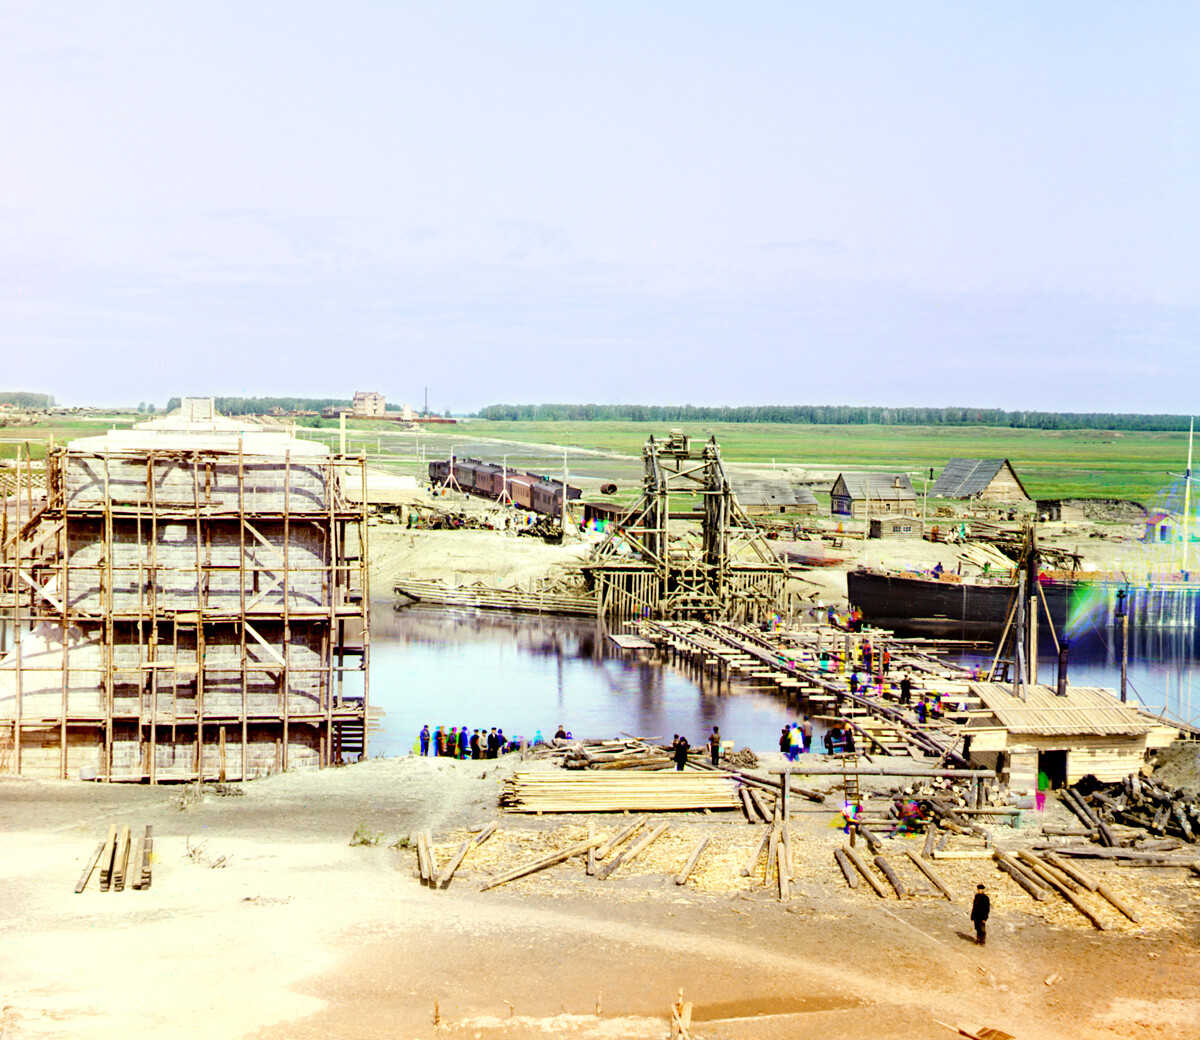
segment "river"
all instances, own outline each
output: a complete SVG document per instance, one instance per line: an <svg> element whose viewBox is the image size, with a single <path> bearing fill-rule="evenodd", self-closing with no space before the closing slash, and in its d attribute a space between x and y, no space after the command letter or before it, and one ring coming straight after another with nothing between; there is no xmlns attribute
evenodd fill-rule
<svg viewBox="0 0 1200 1040"><path fill-rule="evenodd" d="M682 671L616 648L593 620L413 606L395 609L390 601L377 601L372 607L371 702L385 711L381 731L371 737L371 754L397 755L409 751L422 725L479 728L502 727L507 736L551 736L560 724L576 737L615 737L622 733L667 740L681 732L694 746L703 742L716 724L725 740L762 750L776 748L781 727L795 717L781 697L747 687L703 684ZM1191 689L1200 656L1199 632L1189 629L1130 630L1129 700L1192 719ZM1071 684L1118 688L1120 646L1107 628L1077 637L1070 645L1068 674ZM1040 656L1040 681L1054 684L1058 660L1051 645ZM975 664L982 658L967 656L963 663Z"/></svg>

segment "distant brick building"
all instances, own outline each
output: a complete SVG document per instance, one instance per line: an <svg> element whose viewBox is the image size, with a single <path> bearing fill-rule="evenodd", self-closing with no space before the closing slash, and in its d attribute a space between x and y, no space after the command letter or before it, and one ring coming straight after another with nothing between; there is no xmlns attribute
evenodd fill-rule
<svg viewBox="0 0 1200 1040"><path fill-rule="evenodd" d="M357 391L354 396L351 414L357 417L383 417L385 413L385 400L383 395L377 392Z"/></svg>

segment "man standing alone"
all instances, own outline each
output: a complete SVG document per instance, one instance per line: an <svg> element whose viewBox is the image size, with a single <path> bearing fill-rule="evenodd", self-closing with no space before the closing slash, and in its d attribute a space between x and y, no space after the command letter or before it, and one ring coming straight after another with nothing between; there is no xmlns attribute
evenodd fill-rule
<svg viewBox="0 0 1200 1040"><path fill-rule="evenodd" d="M976 933L975 944L986 945L986 925L990 912L990 900L985 890L985 885L981 883L977 887L977 891L975 895L971 912L971 919L974 925Z"/></svg>
<svg viewBox="0 0 1200 1040"><path fill-rule="evenodd" d="M712 733L709 739L709 744L711 756L711 764L716 767L719 762L721 740L718 727L714 725Z"/></svg>

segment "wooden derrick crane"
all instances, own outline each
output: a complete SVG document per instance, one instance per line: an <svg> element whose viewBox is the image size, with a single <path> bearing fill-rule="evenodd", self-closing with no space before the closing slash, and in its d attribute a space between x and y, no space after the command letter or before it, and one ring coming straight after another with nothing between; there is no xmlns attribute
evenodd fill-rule
<svg viewBox="0 0 1200 1040"><path fill-rule="evenodd" d="M788 570L772 551L759 529L740 507L726 477L715 437L696 448L682 431L674 430L661 442L650 435L643 449L644 473L640 497L620 519L612 524L592 554L584 572L596 589L599 613L612 616L701 617L725 620L757 620L777 610L783 592ZM671 535L671 521L698 521L702 527L699 548Z"/></svg>

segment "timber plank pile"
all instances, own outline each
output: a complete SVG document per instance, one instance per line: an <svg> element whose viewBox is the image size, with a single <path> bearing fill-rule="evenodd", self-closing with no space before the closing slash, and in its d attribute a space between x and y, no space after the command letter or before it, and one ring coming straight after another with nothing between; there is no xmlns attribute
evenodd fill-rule
<svg viewBox="0 0 1200 1040"><path fill-rule="evenodd" d="M88 859L73 892L80 895L89 885L93 876L98 873L98 887L100 892L120 892L128 888L132 890L149 890L152 881L153 827L147 824L143 836L135 836L130 826L119 826L114 824L109 827L107 837L99 843Z"/></svg>
<svg viewBox="0 0 1200 1040"><path fill-rule="evenodd" d="M500 801L502 807L513 812L538 813L709 810L740 810L743 806L738 794L739 781L720 773L651 771L630 769L611 772L575 771L559 772L519 772L504 780Z"/></svg>

